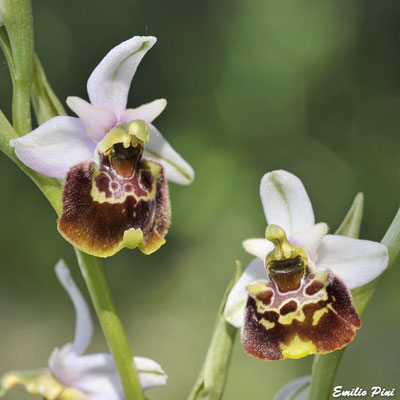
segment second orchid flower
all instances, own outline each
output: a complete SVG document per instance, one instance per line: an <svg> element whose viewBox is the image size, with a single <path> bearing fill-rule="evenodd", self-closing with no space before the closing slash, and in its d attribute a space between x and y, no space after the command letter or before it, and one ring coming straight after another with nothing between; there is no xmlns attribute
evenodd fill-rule
<svg viewBox="0 0 400 400"><path fill-rule="evenodd" d="M324 223L315 224L313 209L302 182L295 176L285 171L272 171L262 178L260 189L261 198L268 225L265 239L249 239L244 242L245 249L257 257L250 264L230 293L225 310L225 317L233 326L242 327L242 344L247 353L264 360L279 360L285 358L298 358L317 353L327 353L346 346L355 336L355 330L361 327L361 322L352 302L350 290L368 283L384 271L388 264L388 250L383 244L336 235L328 235L328 226Z"/></svg>

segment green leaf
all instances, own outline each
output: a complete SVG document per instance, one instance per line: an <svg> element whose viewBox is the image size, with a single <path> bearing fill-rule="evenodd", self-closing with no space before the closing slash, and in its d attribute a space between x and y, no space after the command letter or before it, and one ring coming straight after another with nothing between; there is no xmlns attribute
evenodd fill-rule
<svg viewBox="0 0 400 400"><path fill-rule="evenodd" d="M41 63L37 55L35 55L34 62L34 69L32 91L32 102L38 124L40 125L53 117L61 115L67 115L67 114L62 104L53 91L48 81Z"/></svg>

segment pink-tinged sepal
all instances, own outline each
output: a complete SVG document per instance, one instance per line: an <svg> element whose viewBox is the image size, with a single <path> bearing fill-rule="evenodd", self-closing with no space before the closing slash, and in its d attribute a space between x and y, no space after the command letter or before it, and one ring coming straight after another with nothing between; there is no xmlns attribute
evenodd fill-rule
<svg viewBox="0 0 400 400"><path fill-rule="evenodd" d="M282 292L275 281L258 281L248 286L249 297L246 305L244 323L242 331L242 343L246 352L251 355L264 360L280 360L286 358L299 358L312 354L319 354L328 353L344 347L354 339L356 329L361 328L361 322L352 303L351 294L342 281L329 271L319 271L314 274L306 272L298 289Z"/></svg>
<svg viewBox="0 0 400 400"><path fill-rule="evenodd" d="M115 127L97 146L97 161L82 162L71 168L67 175L63 191L63 212L58 223L58 229L65 239L84 252L100 257L109 257L125 247L132 248L138 247L143 253L149 254L155 251L164 243L170 222L170 205L168 188L163 167L159 163L142 157L144 142L148 140L148 128L143 120Z"/></svg>

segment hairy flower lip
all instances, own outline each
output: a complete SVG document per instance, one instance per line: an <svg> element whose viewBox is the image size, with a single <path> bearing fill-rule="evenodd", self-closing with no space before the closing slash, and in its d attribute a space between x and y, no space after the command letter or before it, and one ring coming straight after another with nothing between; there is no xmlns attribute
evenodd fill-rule
<svg viewBox="0 0 400 400"><path fill-rule="evenodd" d="M93 162L89 162L78 164L69 171L63 190L63 212L58 221L58 230L65 239L79 249L89 254L99 257L110 257L125 247L132 249L137 247L145 254L150 254L159 249L165 242L164 238L168 230L171 216L168 187L162 166L154 161L143 158L138 165L136 172L129 177L121 175L105 164L109 162L107 157L99 167ZM79 197L79 201L74 200Z"/></svg>

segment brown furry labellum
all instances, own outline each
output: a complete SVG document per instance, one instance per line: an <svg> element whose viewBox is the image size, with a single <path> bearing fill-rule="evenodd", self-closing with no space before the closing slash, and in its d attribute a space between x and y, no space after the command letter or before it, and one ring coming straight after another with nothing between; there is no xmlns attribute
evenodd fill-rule
<svg viewBox="0 0 400 400"><path fill-rule="evenodd" d="M314 274L306 273L298 289L283 292L275 282L259 281L247 287L250 294L246 305L245 318L242 333L242 344L247 353L263 360L280 360L286 358L298 358L317 353L327 353L342 348L352 341L355 336L355 330L361 327L361 322L352 303L351 294L342 281L329 271L319 271Z"/></svg>
<svg viewBox="0 0 400 400"><path fill-rule="evenodd" d="M71 168L67 175L63 190L63 211L58 223L58 228L63 237L77 248L87 253L100 257L109 257L125 247L132 248L138 247L144 254L149 254L155 251L166 242L164 238L168 230L171 218L169 194L163 168L159 163L141 157L142 151L131 145L126 149L119 142L108 155L100 154L100 162L91 161L80 163Z"/></svg>

